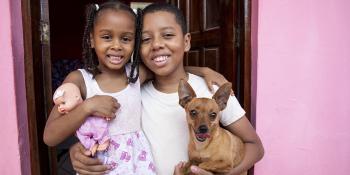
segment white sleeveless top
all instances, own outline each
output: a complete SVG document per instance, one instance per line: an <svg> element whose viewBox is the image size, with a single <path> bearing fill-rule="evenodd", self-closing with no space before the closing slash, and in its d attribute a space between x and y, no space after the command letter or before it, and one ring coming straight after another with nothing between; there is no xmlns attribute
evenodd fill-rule
<svg viewBox="0 0 350 175"><path fill-rule="evenodd" d="M78 69L81 73L84 79L86 88L86 98L92 97L96 95L108 95L113 97L117 99L120 106L116 113L116 118L110 121L108 126L110 135L118 135L141 130L141 101L140 82L139 78L135 83L128 84L126 88L118 92L112 93L106 93L101 90L97 82L93 77L93 75L88 72L84 69ZM125 68L128 76L131 69L130 64L126 64Z"/></svg>

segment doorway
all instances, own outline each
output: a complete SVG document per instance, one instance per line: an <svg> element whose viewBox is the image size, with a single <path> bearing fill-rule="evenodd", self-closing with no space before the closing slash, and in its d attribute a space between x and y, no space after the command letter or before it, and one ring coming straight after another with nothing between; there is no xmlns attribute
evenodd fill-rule
<svg viewBox="0 0 350 175"><path fill-rule="evenodd" d="M23 28L24 28L26 89L30 140L31 170L31 174L40 175L53 174L75 174L70 167L68 149L73 140L69 140L54 149L46 146L42 139L45 123L52 106L52 93L63 80L66 75L71 71L81 67L82 35L85 19L84 8L87 3L102 3L102 0L69 1L71 2L48 0L22 0ZM206 66L218 71L233 83L235 94L247 112L247 116L250 117L250 26L251 0L125 0L121 0L127 4L134 2L164 2L171 3L177 6L184 12L192 37L192 49L186 56L186 65Z"/></svg>

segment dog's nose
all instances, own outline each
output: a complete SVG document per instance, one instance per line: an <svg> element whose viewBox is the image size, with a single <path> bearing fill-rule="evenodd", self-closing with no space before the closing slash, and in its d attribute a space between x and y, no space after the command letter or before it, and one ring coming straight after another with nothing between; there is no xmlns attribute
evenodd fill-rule
<svg viewBox="0 0 350 175"><path fill-rule="evenodd" d="M198 131L199 129L199 133L207 133L208 131L208 127L205 125L201 125L200 127L199 125Z"/></svg>

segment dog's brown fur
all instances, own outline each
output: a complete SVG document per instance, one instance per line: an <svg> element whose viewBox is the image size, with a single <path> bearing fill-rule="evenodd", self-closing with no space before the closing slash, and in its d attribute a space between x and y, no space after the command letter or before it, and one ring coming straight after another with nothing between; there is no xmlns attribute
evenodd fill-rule
<svg viewBox="0 0 350 175"><path fill-rule="evenodd" d="M227 83L220 87L211 99L207 98L196 98L196 95L191 86L185 81L181 79L178 91L180 105L185 109L187 117L188 126L190 134L190 139L188 147L189 157L189 162L186 166L187 169L190 165L196 165L205 170L216 173L227 173L241 162L244 156L244 145L241 139L234 135L230 132L220 127L219 123L220 117L220 113L226 106L226 104L231 92L232 83Z"/></svg>

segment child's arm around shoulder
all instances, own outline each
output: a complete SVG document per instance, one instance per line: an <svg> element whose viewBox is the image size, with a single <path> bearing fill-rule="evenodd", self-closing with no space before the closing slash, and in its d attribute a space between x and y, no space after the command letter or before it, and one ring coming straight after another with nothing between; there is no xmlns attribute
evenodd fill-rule
<svg viewBox="0 0 350 175"><path fill-rule="evenodd" d="M221 86L226 83L228 82L226 78L224 76L208 67L201 67L189 66L185 66L185 71L189 72L198 76L202 76L205 81L207 85L209 90L212 92L214 92L213 84L214 85L216 85Z"/></svg>

